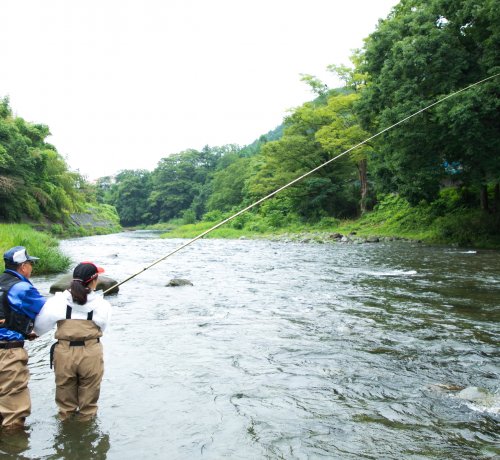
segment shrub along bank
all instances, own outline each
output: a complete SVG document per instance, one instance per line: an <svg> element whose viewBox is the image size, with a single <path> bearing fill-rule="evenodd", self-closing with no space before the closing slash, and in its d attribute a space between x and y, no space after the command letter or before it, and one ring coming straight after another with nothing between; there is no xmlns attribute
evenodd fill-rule
<svg viewBox="0 0 500 460"><path fill-rule="evenodd" d="M2 254L11 247L16 246L25 246L29 254L41 258L34 266L33 274L45 274L62 272L68 268L70 264L70 259L61 253L58 247L59 243L57 239L43 232L37 231L26 224L0 224L0 250ZM3 256L0 262L0 268L3 273L4 267Z"/></svg>
<svg viewBox="0 0 500 460"><path fill-rule="evenodd" d="M58 238L69 237L79 237L113 233L121 231L118 215L114 207L104 204L88 204L81 212L71 214L65 223L55 223L45 219L23 223L0 223L0 249L2 254L8 249L14 246L25 246L30 254L40 258L34 267L34 274L40 274L57 273L65 271L70 265L71 260L60 252ZM0 263L0 268L4 271L3 257Z"/></svg>
<svg viewBox="0 0 500 460"><path fill-rule="evenodd" d="M442 189L440 198L430 204L423 202L416 206L410 206L408 202L396 194L385 195L371 212L365 213L361 218L354 220L339 220L332 218L324 218L313 224L303 224L296 215L278 215L269 207L263 206L259 211L248 212L207 235L213 238L268 237L314 234L330 233L353 234L362 237L392 237L419 240L431 244L447 244L483 248L500 249L500 214L490 214L478 209L472 209L462 206L463 198L458 195L455 189ZM162 236L166 238L193 238L231 215L213 212L205 215L204 220L193 224L186 224L180 219L170 222L162 228L166 231Z"/></svg>

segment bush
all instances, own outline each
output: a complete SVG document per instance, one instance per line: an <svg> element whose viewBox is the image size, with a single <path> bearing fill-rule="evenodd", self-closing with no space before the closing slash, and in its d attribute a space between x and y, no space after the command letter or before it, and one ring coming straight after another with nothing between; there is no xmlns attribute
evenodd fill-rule
<svg viewBox="0 0 500 460"><path fill-rule="evenodd" d="M324 230L329 230L333 228L333 229L339 226L340 224L340 220L333 217L324 217L318 222L317 227Z"/></svg>
<svg viewBox="0 0 500 460"><path fill-rule="evenodd" d="M225 218L223 213L219 210L213 210L215 211L210 211L204 214L203 217L203 221L210 222L219 222L223 220Z"/></svg>
<svg viewBox="0 0 500 460"><path fill-rule="evenodd" d="M182 212L182 222L184 225L193 224L196 222L196 214L194 210L192 209L187 209Z"/></svg>
<svg viewBox="0 0 500 460"><path fill-rule="evenodd" d="M29 254L41 258L34 266L33 274L59 273L67 269L70 264L70 258L62 254L58 248L58 240L51 236L45 233L33 230L30 226L22 224L0 224L0 249L2 253L14 246L22 246L26 247ZM0 267L3 271L4 267L3 258L2 258Z"/></svg>
<svg viewBox="0 0 500 460"><path fill-rule="evenodd" d="M253 219L254 213L247 212L237 217L229 223L230 227L240 230L247 226L246 225L246 224Z"/></svg>
<svg viewBox="0 0 500 460"><path fill-rule="evenodd" d="M63 226L59 224L54 224L50 226L50 231L53 235L57 235L59 236L63 235L64 231Z"/></svg>
<svg viewBox="0 0 500 460"><path fill-rule="evenodd" d="M444 242L454 242L461 246L476 245L487 246L500 240L500 215L490 214L480 210L470 210L465 212L450 214L436 219L433 226L437 239Z"/></svg>

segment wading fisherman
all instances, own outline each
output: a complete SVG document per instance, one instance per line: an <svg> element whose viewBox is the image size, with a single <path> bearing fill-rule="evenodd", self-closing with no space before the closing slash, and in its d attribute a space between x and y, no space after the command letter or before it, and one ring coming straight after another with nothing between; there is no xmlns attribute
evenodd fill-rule
<svg viewBox="0 0 500 460"><path fill-rule="evenodd" d="M63 420L75 415L82 421L90 419L96 414L104 368L103 363L103 349L100 340L109 321L111 313L111 304L95 293L98 277L104 270L91 262L82 262L75 267L71 284L69 290L57 293L46 302L35 322L35 331L38 336L50 331L57 324L55 337L58 341L51 347L51 368L54 363L56 390L56 403L59 409L59 416Z"/></svg>
<svg viewBox="0 0 500 460"><path fill-rule="evenodd" d="M3 430L23 429L25 420L31 411L31 403L28 383L30 375L28 368L28 355L24 347L24 339L32 340L36 337L33 331L34 319L47 301L32 284L29 280L33 267L33 263L39 258L28 255L25 246L16 246L4 253L5 272L0 275L0 418Z"/></svg>

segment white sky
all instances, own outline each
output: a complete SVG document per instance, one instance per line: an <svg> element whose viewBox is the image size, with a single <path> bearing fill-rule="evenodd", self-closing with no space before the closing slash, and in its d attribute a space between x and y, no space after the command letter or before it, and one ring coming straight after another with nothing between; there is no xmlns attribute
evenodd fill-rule
<svg viewBox="0 0 500 460"><path fill-rule="evenodd" d="M399 0L0 0L0 97L9 96L13 112L27 121L49 125L52 135L48 139L66 159L71 170L78 170L90 179L112 174L122 169L154 169L161 158L190 148L201 149L204 145L217 146L233 143L244 146L281 123L288 110L314 98L308 86L300 80L300 73L316 75L332 86L337 85L325 68L330 64L348 64L351 51L362 46L364 38L374 31L378 18L384 18Z"/></svg>

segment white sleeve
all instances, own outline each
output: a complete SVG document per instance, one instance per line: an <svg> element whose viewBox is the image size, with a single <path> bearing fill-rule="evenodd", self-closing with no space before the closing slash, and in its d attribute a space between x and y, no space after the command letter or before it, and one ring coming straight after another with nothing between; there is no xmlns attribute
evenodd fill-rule
<svg viewBox="0 0 500 460"><path fill-rule="evenodd" d="M106 308L106 320L103 328L102 329L103 332L106 328L111 318L112 310L111 305L109 302L105 301L107 305Z"/></svg>
<svg viewBox="0 0 500 460"><path fill-rule="evenodd" d="M34 330L35 334L40 336L50 331L54 328L56 324L58 319L53 313L54 308L57 306L58 300L54 297L48 299L38 314L35 319Z"/></svg>
<svg viewBox="0 0 500 460"><path fill-rule="evenodd" d="M104 332L110 320L112 308L110 303L102 298L97 300L98 304L94 311L94 315L93 320L100 328L102 332Z"/></svg>

